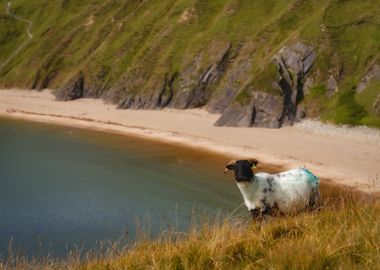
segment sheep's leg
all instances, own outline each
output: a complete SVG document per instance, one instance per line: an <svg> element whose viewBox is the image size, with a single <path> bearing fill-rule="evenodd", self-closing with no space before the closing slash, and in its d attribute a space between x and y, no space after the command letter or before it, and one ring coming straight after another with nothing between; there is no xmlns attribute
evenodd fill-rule
<svg viewBox="0 0 380 270"><path fill-rule="evenodd" d="M254 209L250 210L252 218L255 221L259 221L263 219L263 217L261 209L255 208L257 209Z"/></svg>
<svg viewBox="0 0 380 270"><path fill-rule="evenodd" d="M275 205L273 208L272 205L267 199L269 198L265 197L261 200L262 207L261 205L262 212L261 210L261 212L263 216L270 215L272 214L272 210L274 210Z"/></svg>
<svg viewBox="0 0 380 270"><path fill-rule="evenodd" d="M251 209L250 211L252 219L255 220L259 217L260 213L260 210L256 208L257 209Z"/></svg>
<svg viewBox="0 0 380 270"><path fill-rule="evenodd" d="M264 208L262 212L261 212L263 216L269 215L273 214L272 213L273 208L268 206Z"/></svg>
<svg viewBox="0 0 380 270"><path fill-rule="evenodd" d="M314 209L318 208L319 202L319 196L320 198L319 190L317 188L313 188L315 189L312 189L309 199L309 209Z"/></svg>

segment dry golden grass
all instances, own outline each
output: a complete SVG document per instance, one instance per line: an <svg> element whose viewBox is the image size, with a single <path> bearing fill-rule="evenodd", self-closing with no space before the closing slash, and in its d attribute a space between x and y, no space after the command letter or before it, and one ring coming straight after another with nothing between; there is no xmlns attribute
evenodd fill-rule
<svg viewBox="0 0 380 270"><path fill-rule="evenodd" d="M98 252L89 252L85 254L72 253L63 259L48 258L28 260L23 257L14 256L0 264L0 269L214 269L348 269L380 269L380 206L378 201L374 198L353 190L324 183L321 188L323 198L319 210L306 212L291 216L269 218L261 224L253 223L249 220L249 216L210 221L204 220L197 224L187 233L164 232L160 237L154 240L142 237L132 246L121 248L118 243L111 244L103 248Z"/></svg>

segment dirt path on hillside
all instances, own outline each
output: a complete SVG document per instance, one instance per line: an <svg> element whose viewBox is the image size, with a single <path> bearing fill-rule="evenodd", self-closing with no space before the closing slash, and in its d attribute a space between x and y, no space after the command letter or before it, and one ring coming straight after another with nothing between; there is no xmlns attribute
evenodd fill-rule
<svg viewBox="0 0 380 270"><path fill-rule="evenodd" d="M0 64L0 70L15 58L26 46L31 40L33 38L33 34L31 32L31 28L33 24L34 23L30 20L28 20L14 14L12 14L11 9L11 1L9 1L7 5L6 12L6 14L13 18L15 20L23 22L27 24L27 26L25 30L28 36L28 39L25 41L18 47L16 49L4 62Z"/></svg>

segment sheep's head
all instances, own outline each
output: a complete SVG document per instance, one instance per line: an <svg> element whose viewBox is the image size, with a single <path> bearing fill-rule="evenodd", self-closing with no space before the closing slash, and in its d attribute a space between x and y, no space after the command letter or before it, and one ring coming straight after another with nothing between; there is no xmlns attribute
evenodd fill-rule
<svg viewBox="0 0 380 270"><path fill-rule="evenodd" d="M253 178L253 174L252 167L254 168L258 163L259 162L255 159L251 159L247 160L233 160L231 161L227 164L224 172L226 173L229 169L230 170L234 171L234 176L236 181L239 182L249 182Z"/></svg>

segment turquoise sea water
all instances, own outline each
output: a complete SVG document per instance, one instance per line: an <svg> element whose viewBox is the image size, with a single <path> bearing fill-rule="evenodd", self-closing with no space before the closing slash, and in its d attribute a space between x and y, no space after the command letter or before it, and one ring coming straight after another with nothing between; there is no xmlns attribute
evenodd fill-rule
<svg viewBox="0 0 380 270"><path fill-rule="evenodd" d="M126 235L130 239L135 239L137 223L144 227L154 235L172 225L179 231L189 228L193 211L213 215L219 212L228 214L241 205L242 199L231 177L223 174L224 165L228 160L212 154L136 138L59 126L4 119L0 119L0 253L5 257L10 241L13 247L28 255L35 256L50 254L62 256L75 246L93 248L97 246L96 241L115 240Z"/></svg>

